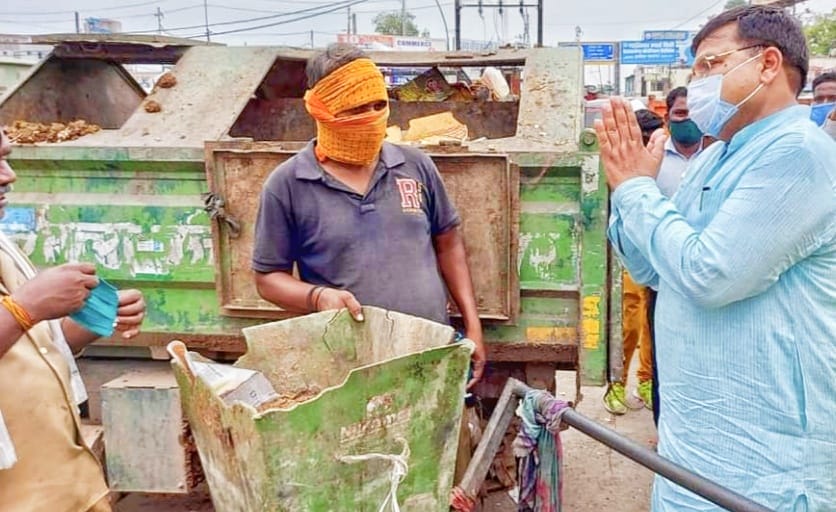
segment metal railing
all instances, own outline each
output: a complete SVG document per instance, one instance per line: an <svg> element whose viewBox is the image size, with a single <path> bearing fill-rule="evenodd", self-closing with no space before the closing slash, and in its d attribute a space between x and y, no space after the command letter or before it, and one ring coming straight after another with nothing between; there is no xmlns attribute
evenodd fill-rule
<svg viewBox="0 0 836 512"><path fill-rule="evenodd" d="M714 482L694 473L623 436L612 430L599 424L570 408L562 413L561 421L669 480L732 512L772 512L770 509ZM514 415L518 401L533 389L518 380L510 378L505 387L495 410L485 430L485 434L479 444L459 486L466 493L472 496L477 495L482 483L486 477L494 455L497 451Z"/></svg>

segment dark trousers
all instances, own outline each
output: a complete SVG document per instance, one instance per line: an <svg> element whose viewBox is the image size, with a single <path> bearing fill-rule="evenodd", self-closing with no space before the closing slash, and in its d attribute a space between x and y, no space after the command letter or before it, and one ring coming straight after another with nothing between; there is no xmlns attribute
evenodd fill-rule
<svg viewBox="0 0 836 512"><path fill-rule="evenodd" d="M655 333L655 309L657 294L655 290L648 288L649 292L647 306L647 312L652 350L652 372L653 376L652 385L652 390L653 414L654 422L658 427L659 413L659 384L657 366L657 351L655 343L656 336Z"/></svg>

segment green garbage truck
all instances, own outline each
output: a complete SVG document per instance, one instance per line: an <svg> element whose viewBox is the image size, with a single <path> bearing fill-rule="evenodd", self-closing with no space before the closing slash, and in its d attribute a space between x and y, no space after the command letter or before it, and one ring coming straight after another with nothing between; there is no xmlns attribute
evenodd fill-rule
<svg viewBox="0 0 836 512"><path fill-rule="evenodd" d="M88 409L91 422L104 424L109 477L117 491L187 492L197 480L190 467L195 455L178 412L177 388L166 362L165 346L174 339L215 360L233 360L246 351L242 329L291 315L258 297L249 264L259 195L265 176L315 135L315 126L304 110L305 64L313 51L278 47L231 47L157 36L81 35L36 40L54 45L54 50L0 100L0 124L67 122L81 119L101 129L70 141L15 144L10 161L19 177L1 228L39 267L80 260L96 263L101 276L119 286L142 289L149 308L142 335L132 340L104 339L89 348L79 362L91 395ZM489 370L477 393L496 398L510 375L535 386L554 388L556 371L574 378L563 391L573 399L580 383L604 384L611 334L611 258L605 235L609 200L593 133L583 128L582 59L576 48L499 49L485 54L462 52L370 52L389 79L434 69L448 77L476 76L486 67L498 68L508 80L510 96L496 101L448 98L429 101L392 100L390 125L407 130L413 120L445 112L467 128L467 140L426 144L462 217L464 238L488 348ZM122 442L153 437L143 447L145 455L174 451L170 471L112 463L110 457L131 458ZM151 63L165 65L173 80L146 93L124 66Z"/></svg>

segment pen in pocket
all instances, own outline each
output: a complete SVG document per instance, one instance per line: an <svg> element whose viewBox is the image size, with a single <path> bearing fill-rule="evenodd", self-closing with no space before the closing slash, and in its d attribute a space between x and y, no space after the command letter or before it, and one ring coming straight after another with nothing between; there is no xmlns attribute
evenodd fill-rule
<svg viewBox="0 0 836 512"><path fill-rule="evenodd" d="M710 187L702 187L702 190L700 196L699 210L702 211L703 207L703 201L705 193L705 192L710 191Z"/></svg>

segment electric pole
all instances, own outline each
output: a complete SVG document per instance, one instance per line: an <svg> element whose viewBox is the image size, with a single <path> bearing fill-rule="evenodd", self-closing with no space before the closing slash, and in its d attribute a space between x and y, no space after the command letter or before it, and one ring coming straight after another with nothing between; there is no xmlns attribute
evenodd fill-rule
<svg viewBox="0 0 836 512"><path fill-rule="evenodd" d="M481 16L484 8L498 8L502 14L504 8L511 5L499 0L495 3L487 4L480 0L476 3L466 3L468 0L454 0L455 20L455 50L461 50L461 28L462 26L461 13L462 8L477 8ZM521 11L529 6L537 9L538 26L537 27L537 47L543 47L544 15L544 4L545 0L520 0L518 5ZM527 1L532 3L526 3Z"/></svg>
<svg viewBox="0 0 836 512"><path fill-rule="evenodd" d="M74 15L75 19L75 25L76 33L80 33L81 32L80 27L80 16L78 11L75 11Z"/></svg>
<svg viewBox="0 0 836 512"><path fill-rule="evenodd" d="M401 35L404 36L406 35L406 20L407 22L406 14L406 0L402 0L401 13Z"/></svg>
<svg viewBox="0 0 836 512"><path fill-rule="evenodd" d="M158 33L161 34L163 33L163 29L162 20L164 18L164 14L163 13L159 7L157 7L157 12L153 15L157 18L158 22Z"/></svg>
<svg viewBox="0 0 836 512"><path fill-rule="evenodd" d="M204 0L203 5L204 3L204 7L205 29L205 33L206 41L210 43L210 34L208 18L208 0Z"/></svg>

